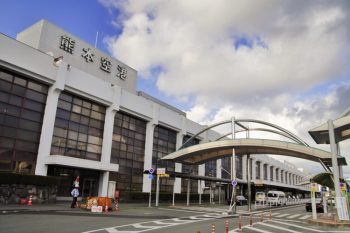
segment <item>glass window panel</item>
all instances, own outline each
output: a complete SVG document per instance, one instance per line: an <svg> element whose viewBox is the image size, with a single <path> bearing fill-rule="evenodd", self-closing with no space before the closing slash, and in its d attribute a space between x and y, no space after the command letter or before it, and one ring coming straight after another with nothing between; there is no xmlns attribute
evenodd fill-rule
<svg viewBox="0 0 350 233"><path fill-rule="evenodd" d="M0 137L0 147L5 148L13 148L15 143L15 139L14 138Z"/></svg>
<svg viewBox="0 0 350 233"><path fill-rule="evenodd" d="M8 82L1 80L0 81L0 90L8 92L11 92L11 88L12 84Z"/></svg>
<svg viewBox="0 0 350 233"><path fill-rule="evenodd" d="M22 115L22 119L23 118L35 121L41 121L41 117L42 117L41 113L39 113L37 112L24 109L22 111L21 117Z"/></svg>
<svg viewBox="0 0 350 233"><path fill-rule="evenodd" d="M18 130L17 133L17 138L29 141L35 141L33 142L39 141L39 135L38 133L25 130Z"/></svg>
<svg viewBox="0 0 350 233"><path fill-rule="evenodd" d="M72 96L69 95L65 93L61 93L60 95L60 99L64 100L68 102L72 102L72 98L73 100Z"/></svg>
<svg viewBox="0 0 350 233"><path fill-rule="evenodd" d="M41 103L45 103L46 101L46 95L43 94L35 91L33 91L29 89L28 88L26 95L27 98L34 100Z"/></svg>
<svg viewBox="0 0 350 233"><path fill-rule="evenodd" d="M27 81L26 80L19 77L14 77L14 83L20 85L20 86L24 86L25 88Z"/></svg>
<svg viewBox="0 0 350 233"><path fill-rule="evenodd" d="M68 131L68 138L73 140L77 140L78 138L78 133L74 131Z"/></svg>
<svg viewBox="0 0 350 233"><path fill-rule="evenodd" d="M57 117L64 119L69 119L70 113L67 111L61 109L57 109L56 114Z"/></svg>
<svg viewBox="0 0 350 233"><path fill-rule="evenodd" d="M101 156L99 154L93 153L86 153L86 159L95 160L99 161Z"/></svg>
<svg viewBox="0 0 350 233"><path fill-rule="evenodd" d="M6 112L7 114L19 117L20 116L20 112L22 110L18 107L13 106L9 105L8 105L6 109Z"/></svg>
<svg viewBox="0 0 350 233"><path fill-rule="evenodd" d="M12 93L13 93L20 96L25 96L26 90L26 88L25 87L19 86L14 84L12 88Z"/></svg>
<svg viewBox="0 0 350 233"><path fill-rule="evenodd" d="M71 103L69 103L63 100L59 100L58 103L58 108L59 108L69 111L71 110Z"/></svg>
<svg viewBox="0 0 350 233"><path fill-rule="evenodd" d="M26 108L40 112L44 112L44 107L45 105L41 103L35 102L37 101L32 101L28 99L26 99L26 101L24 103L24 107L26 107Z"/></svg>
<svg viewBox="0 0 350 233"><path fill-rule="evenodd" d="M61 127L62 128L66 128L64 129L68 128L69 122L67 120L56 118L55 121L55 126Z"/></svg>
<svg viewBox="0 0 350 233"><path fill-rule="evenodd" d="M52 133L56 136L66 138L67 136L67 130L65 129L60 128L56 127L54 129L54 133Z"/></svg>
<svg viewBox="0 0 350 233"><path fill-rule="evenodd" d="M90 116L90 109L84 108L82 108L81 114L85 115L86 116Z"/></svg>
<svg viewBox="0 0 350 233"><path fill-rule="evenodd" d="M105 123L97 120L91 119L90 120L90 124L89 122L90 126L101 129L103 128L103 123Z"/></svg>
<svg viewBox="0 0 350 233"><path fill-rule="evenodd" d="M77 149L79 150L86 151L87 147L88 144L85 142L77 142Z"/></svg>
<svg viewBox="0 0 350 233"><path fill-rule="evenodd" d="M37 152L37 143L33 142L18 140L16 142L16 149L26 151L33 152Z"/></svg>
<svg viewBox="0 0 350 233"><path fill-rule="evenodd" d="M48 87L44 85L32 82L33 81L29 81L28 84L28 88L29 88L36 91L43 93L45 93L45 95L48 91Z"/></svg>
<svg viewBox="0 0 350 233"><path fill-rule="evenodd" d="M81 133L79 133L78 140L82 142L86 142L87 140L87 134Z"/></svg>
<svg viewBox="0 0 350 233"><path fill-rule="evenodd" d="M77 144L77 142L73 140L67 140L67 147L70 148L76 148Z"/></svg>
<svg viewBox="0 0 350 233"><path fill-rule="evenodd" d="M52 144L53 145L60 147L66 147L66 144L67 140L65 138L53 137Z"/></svg>
<svg viewBox="0 0 350 233"><path fill-rule="evenodd" d="M0 92L0 101L6 103L10 102L9 101L10 94L4 92Z"/></svg>
<svg viewBox="0 0 350 233"><path fill-rule="evenodd" d="M103 135L103 134L102 130L100 130L96 128L90 127L92 128L89 128L88 134L91 135L99 137L102 137Z"/></svg>
<svg viewBox="0 0 350 233"><path fill-rule="evenodd" d="M79 129L79 133L80 132L87 134L88 132L88 128L89 130L88 126L82 125L80 125Z"/></svg>
<svg viewBox="0 0 350 233"><path fill-rule="evenodd" d="M74 131L79 131L79 124L73 122L69 122L69 129L70 129Z"/></svg>
<svg viewBox="0 0 350 233"><path fill-rule="evenodd" d="M87 151L90 152L100 154L102 149L102 147L97 145L89 144L87 146Z"/></svg>
<svg viewBox="0 0 350 233"><path fill-rule="evenodd" d="M89 118L84 116L81 116L80 121L81 124L88 125L89 123Z"/></svg>
<svg viewBox="0 0 350 233"><path fill-rule="evenodd" d="M8 137L15 138L16 136L16 128L9 127L5 126L3 126L2 129L1 135Z"/></svg>
<svg viewBox="0 0 350 233"><path fill-rule="evenodd" d="M10 74L6 72L0 71L0 79L7 80L5 81L12 82L13 78L13 75Z"/></svg>
<svg viewBox="0 0 350 233"><path fill-rule="evenodd" d="M74 103L72 110L72 111L80 114L82 109L82 107L78 105L75 105Z"/></svg>
<svg viewBox="0 0 350 233"><path fill-rule="evenodd" d="M6 117L5 115L4 124L5 126L16 127L17 127L18 121L19 118L8 115Z"/></svg>
<svg viewBox="0 0 350 233"><path fill-rule="evenodd" d="M82 104L82 100L78 98L74 97L73 102L73 103L81 106Z"/></svg>
<svg viewBox="0 0 350 233"><path fill-rule="evenodd" d="M92 104L92 110L103 113L105 113L105 107L104 106L100 106L95 104Z"/></svg>
<svg viewBox="0 0 350 233"><path fill-rule="evenodd" d="M20 97L19 97L15 95L11 95L10 98L9 103L13 105L20 106L22 105L22 99L24 98Z"/></svg>
<svg viewBox="0 0 350 233"><path fill-rule="evenodd" d="M71 121L79 123L80 121L80 115L79 115L75 113L71 113L70 118Z"/></svg>
<svg viewBox="0 0 350 233"><path fill-rule="evenodd" d="M91 117L98 120L104 120L104 115L100 113L95 111L91 111Z"/></svg>
<svg viewBox="0 0 350 233"><path fill-rule="evenodd" d="M83 101L83 107L91 109L91 103L87 102L88 101Z"/></svg>
<svg viewBox="0 0 350 233"><path fill-rule="evenodd" d="M113 134L113 141L117 141L117 142L121 141L121 136L117 134Z"/></svg>
<svg viewBox="0 0 350 233"><path fill-rule="evenodd" d="M102 145L102 138L97 137L89 135L88 138L88 142L94 144L98 145Z"/></svg>

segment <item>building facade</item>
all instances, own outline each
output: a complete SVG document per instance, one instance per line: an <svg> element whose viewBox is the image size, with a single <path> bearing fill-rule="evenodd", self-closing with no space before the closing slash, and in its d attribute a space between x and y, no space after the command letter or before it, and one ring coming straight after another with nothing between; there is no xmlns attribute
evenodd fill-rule
<svg viewBox="0 0 350 233"><path fill-rule="evenodd" d="M224 170L229 171L230 160L225 158L197 166L189 166L159 160L164 156L176 150L182 143L205 127L186 118L185 113L136 89L137 73L134 69L102 52L71 34L44 20L42 20L17 35L16 41L0 33L0 170L48 176L56 176L62 178L58 193L59 198L68 197L74 178L79 175L81 179L81 192L83 196L107 196L109 191L120 190L122 195L129 193L148 193L152 187L152 181L143 171L152 168L166 167L168 172L182 172L205 177L230 178ZM306 191L306 187L295 186L305 178L304 174L293 168L268 157L259 155L250 160L253 183L274 186L284 186L293 190ZM161 179L161 193L184 193L187 187L181 178ZM243 185L246 181L246 156L236 156L237 180ZM220 135L214 131L209 131L195 140L193 144L216 140ZM203 181L203 185L196 181L191 186L191 193L201 193L210 183Z"/></svg>

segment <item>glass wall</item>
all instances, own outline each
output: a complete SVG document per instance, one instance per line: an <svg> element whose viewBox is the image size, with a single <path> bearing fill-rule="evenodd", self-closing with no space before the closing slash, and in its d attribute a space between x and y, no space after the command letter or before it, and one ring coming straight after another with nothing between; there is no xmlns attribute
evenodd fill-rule
<svg viewBox="0 0 350 233"><path fill-rule="evenodd" d="M48 90L48 86L31 80L23 76L19 75L0 69L0 170L7 171L13 171L23 173L34 173L38 150L44 112Z"/></svg>
<svg viewBox="0 0 350 233"><path fill-rule="evenodd" d="M61 92L59 99L55 122L54 132L51 150L51 154L56 154L85 159L100 161L101 156L103 135L105 112L106 108L89 100L78 97L66 92Z"/></svg>
<svg viewBox="0 0 350 233"><path fill-rule="evenodd" d="M263 167L264 180L267 180L268 169L267 164L264 164Z"/></svg>
<svg viewBox="0 0 350 233"><path fill-rule="evenodd" d="M122 112L117 112L115 116L114 122L113 137L111 157L111 163L119 164L119 173L110 173L110 180L116 181L116 186L118 190L134 191L141 192L142 190L144 162L145 139L146 131L146 126L147 122L138 118Z"/></svg>
<svg viewBox="0 0 350 233"><path fill-rule="evenodd" d="M166 168L166 171L171 173L175 171L175 163L173 162L159 160L163 157L175 151L176 149L176 132L170 129L168 129L162 126L157 125L154 130L153 151L152 159L152 163L154 168ZM172 193L173 191L174 178L160 178L160 191L165 192ZM156 182L153 182L154 188Z"/></svg>
<svg viewBox="0 0 350 233"><path fill-rule="evenodd" d="M273 175L273 171L274 167L272 166L270 166L270 181L273 181L273 177L274 179Z"/></svg>
<svg viewBox="0 0 350 233"><path fill-rule="evenodd" d="M223 168L221 172L222 176L222 178L227 179L231 179L230 170L231 172L231 157L226 157L221 159L222 163L222 168Z"/></svg>
<svg viewBox="0 0 350 233"><path fill-rule="evenodd" d="M190 173L194 175L198 175L198 165L189 165L183 164L182 167L182 173ZM191 185L190 192L193 193L198 193L198 184L197 180L193 180L192 182L191 180ZM182 179L181 185L182 187L182 192L187 192L187 179ZM200 140L195 138L196 139L191 140L185 147L190 147L188 146L196 145L200 143ZM184 143L192 136L187 135L186 134L183 138L183 143Z"/></svg>
<svg viewBox="0 0 350 233"><path fill-rule="evenodd" d="M280 171L277 167L276 172L276 182L280 181L279 180L279 171Z"/></svg>
<svg viewBox="0 0 350 233"><path fill-rule="evenodd" d="M284 181L284 174L283 176L284 171L282 170L281 169L280 182L283 183Z"/></svg>

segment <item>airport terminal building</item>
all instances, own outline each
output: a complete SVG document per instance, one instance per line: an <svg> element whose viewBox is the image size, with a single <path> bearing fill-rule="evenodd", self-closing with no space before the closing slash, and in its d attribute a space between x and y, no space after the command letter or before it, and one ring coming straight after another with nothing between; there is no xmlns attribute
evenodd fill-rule
<svg viewBox="0 0 350 233"><path fill-rule="evenodd" d="M170 175L175 172L188 173L204 178L191 183L191 193L195 194L208 192L208 186L212 187L215 195L219 195L217 190L225 189L227 182L211 182L210 178L229 179L230 158L225 158L194 166L184 165L158 160L164 156L175 151L190 137L206 127L186 118L185 113L136 89L137 71L120 61L115 59L45 20L41 20L18 34L16 40L0 33L0 171L7 171L45 176L63 177L56 196L63 199L69 197L72 183L76 176L80 175L80 187L82 196L106 196L111 191L120 190L121 196L127 199L129 193L148 193L151 189L152 181L143 171L152 168L165 168ZM266 190L282 188L293 193L305 193L309 188L305 186L297 186L307 175L294 167L266 156L258 155L250 160L253 182L257 188ZM186 193L187 181L172 177L161 179L160 192L165 193ZM243 195L246 188L246 156L236 156L236 171L239 184L238 188ZM196 138L191 144L213 141L222 136L214 131L209 131ZM222 199L227 194L223 190Z"/></svg>

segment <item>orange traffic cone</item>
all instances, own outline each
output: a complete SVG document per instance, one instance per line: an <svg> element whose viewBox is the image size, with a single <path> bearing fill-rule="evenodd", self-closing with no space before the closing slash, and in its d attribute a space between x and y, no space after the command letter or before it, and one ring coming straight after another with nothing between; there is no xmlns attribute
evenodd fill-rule
<svg viewBox="0 0 350 233"><path fill-rule="evenodd" d="M28 206L32 206L32 195L30 195L29 198L28 202Z"/></svg>
<svg viewBox="0 0 350 233"><path fill-rule="evenodd" d="M238 230L238 231L242 231L242 216L239 216Z"/></svg>

